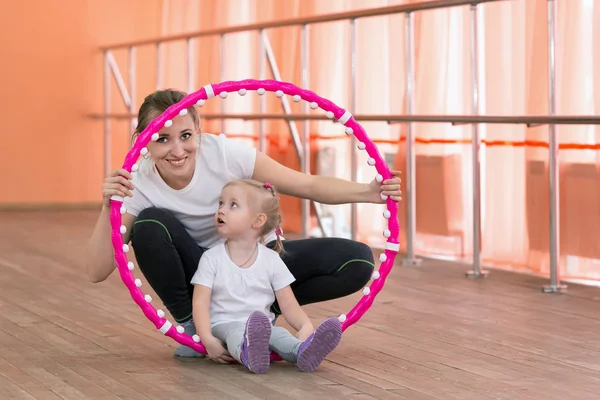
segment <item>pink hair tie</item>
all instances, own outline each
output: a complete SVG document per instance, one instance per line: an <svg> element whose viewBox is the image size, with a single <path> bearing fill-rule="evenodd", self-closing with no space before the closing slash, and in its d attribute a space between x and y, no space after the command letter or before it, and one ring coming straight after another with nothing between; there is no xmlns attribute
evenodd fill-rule
<svg viewBox="0 0 600 400"><path fill-rule="evenodd" d="M264 184L264 187L266 188L270 188L273 186L271 184L267 182L267 183Z"/></svg>
<svg viewBox="0 0 600 400"><path fill-rule="evenodd" d="M280 228L277 228L275 232L277 236L281 236L282 233Z"/></svg>

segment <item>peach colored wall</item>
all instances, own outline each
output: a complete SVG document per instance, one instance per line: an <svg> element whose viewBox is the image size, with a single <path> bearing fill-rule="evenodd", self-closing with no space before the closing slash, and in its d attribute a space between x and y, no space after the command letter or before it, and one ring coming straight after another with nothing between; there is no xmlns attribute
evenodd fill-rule
<svg viewBox="0 0 600 400"><path fill-rule="evenodd" d="M0 65L0 84L3 94L0 99L1 138L0 176L3 182L0 192L0 207L36 204L75 204L99 202L101 181L103 177L103 153L102 122L86 116L102 110L102 55L97 49L100 44L157 36L161 29L161 0L63 0L59 2L36 0L24 2L4 2L0 27L0 47L2 54Z"/></svg>

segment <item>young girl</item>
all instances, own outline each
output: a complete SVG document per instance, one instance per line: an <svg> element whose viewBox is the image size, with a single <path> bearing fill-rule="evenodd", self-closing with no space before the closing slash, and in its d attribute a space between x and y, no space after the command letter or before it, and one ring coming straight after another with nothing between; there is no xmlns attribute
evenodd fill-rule
<svg viewBox="0 0 600 400"><path fill-rule="evenodd" d="M250 180L235 180L226 185L222 190L215 222L217 231L225 240L203 253L192 281L194 285L193 304L193 319L199 336L210 358L219 362L227 362L227 353L256 374L265 373L270 365L270 350L278 353L285 361L296 363L300 371L313 372L323 360L340 343L342 331L338 318L328 318L315 330L310 320L297 301L290 287L295 279L280 257L283 247L281 240L279 205L277 193L272 185ZM276 299L284 317L298 333L295 337L285 328L273 326L274 316L269 309ZM265 246L266 237L271 231L276 233L276 243L273 250Z"/></svg>

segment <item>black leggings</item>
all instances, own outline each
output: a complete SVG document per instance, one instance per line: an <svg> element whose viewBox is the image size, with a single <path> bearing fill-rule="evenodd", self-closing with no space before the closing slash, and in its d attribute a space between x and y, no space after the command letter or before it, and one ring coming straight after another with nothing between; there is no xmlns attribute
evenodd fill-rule
<svg viewBox="0 0 600 400"><path fill-rule="evenodd" d="M131 239L138 265L148 282L176 321L181 323L192 318L192 302L193 286L190 282L197 269L199 261L204 250L196 244L179 220L167 209L149 208L142 211L135 222L132 230ZM282 258L296 280L291 287L300 305L336 299L356 292L365 286L370 279L374 266L373 254L370 248L363 243L341 238L313 238L297 240L287 240L283 242L286 254ZM277 303L270 308L274 313L280 314ZM273 247L274 241L267 246Z"/></svg>

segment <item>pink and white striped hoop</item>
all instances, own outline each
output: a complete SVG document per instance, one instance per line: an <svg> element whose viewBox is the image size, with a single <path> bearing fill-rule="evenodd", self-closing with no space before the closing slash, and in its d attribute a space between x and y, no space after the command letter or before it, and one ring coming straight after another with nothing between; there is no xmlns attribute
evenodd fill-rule
<svg viewBox="0 0 600 400"><path fill-rule="evenodd" d="M374 143L370 140L365 131L355 120L350 112L310 91L299 88L293 84L274 80L243 80L241 81L229 81L205 86L199 90L188 95L178 103L170 107L147 126L140 134L135 143L126 156L123 167L128 172L136 171L138 158L147 154L148 150L145 146L152 140L157 140L159 130L172 124L172 118L178 115L184 115L189 107L202 106L205 100L218 96L225 99L229 93L237 92L243 96L249 91L256 91L260 96L268 92L274 92L279 98L285 95L292 96L294 101L307 101L313 110L320 109L324 110L327 117L340 123L345 126L345 131L348 136L354 135L358 142L358 148L367 152L369 156L368 164L377 170L376 179L379 182L392 177L386 163L379 153ZM143 293L141 280L135 278L133 272L134 264L128 261L126 254L129 250L129 245L122 242L125 231L121 217L126 211L122 198L112 197L110 218L112 229L112 240L116 263L122 280L128 289L132 297L146 316L162 334L170 337L179 343L188 346L205 355L207 351L196 334L192 337L184 333L183 326L176 326L167 319L163 310L157 310L151 304L151 296ZM398 213L398 203L387 198L387 209L382 213L387 222L387 228L383 232L383 236L387 239L385 251L380 255L381 264L379 269L373 273L370 285L362 289L363 296L348 313L339 315L344 331L359 320L371 307L376 296L381 290L392 267L399 248L398 236L399 230ZM272 353L271 360L280 360L279 355Z"/></svg>

